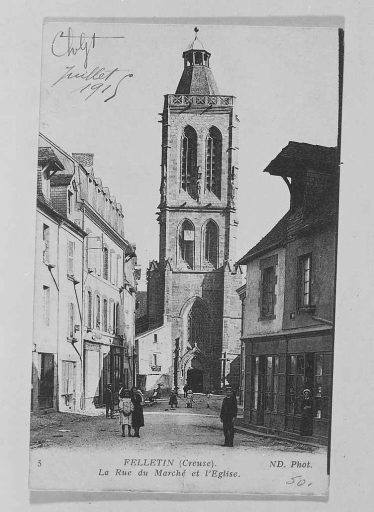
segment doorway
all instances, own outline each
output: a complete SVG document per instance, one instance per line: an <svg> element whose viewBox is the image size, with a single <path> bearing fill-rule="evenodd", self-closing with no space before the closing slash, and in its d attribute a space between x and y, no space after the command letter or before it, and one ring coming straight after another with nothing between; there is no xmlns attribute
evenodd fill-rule
<svg viewBox="0 0 374 512"><path fill-rule="evenodd" d="M53 408L54 388L54 355L52 354L42 353L40 356L40 371L39 394L39 408L42 409Z"/></svg>
<svg viewBox="0 0 374 512"><path fill-rule="evenodd" d="M75 409L76 401L76 362L63 360L62 363L61 389L61 394L63 397L65 406Z"/></svg>
<svg viewBox="0 0 374 512"><path fill-rule="evenodd" d="M203 391L203 374L204 374L203 370L199 369L191 369L187 370L187 383L188 389L190 389L195 393L202 393Z"/></svg>

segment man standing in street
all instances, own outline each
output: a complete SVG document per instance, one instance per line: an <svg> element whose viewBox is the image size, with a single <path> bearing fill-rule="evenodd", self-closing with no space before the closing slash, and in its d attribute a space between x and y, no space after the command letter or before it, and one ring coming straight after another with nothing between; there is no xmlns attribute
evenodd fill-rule
<svg viewBox="0 0 374 512"><path fill-rule="evenodd" d="M109 415L109 410L110 412L110 417L113 418L114 408L114 399L113 392L111 384L108 384L104 392L104 397L103 395L105 405L106 407L106 416L108 419Z"/></svg>
<svg viewBox="0 0 374 512"><path fill-rule="evenodd" d="M236 397L231 387L226 387L226 395L224 399L223 399L220 416L221 421L223 424L223 430L225 438L225 442L223 446L233 447L234 433L234 420L237 416L238 409Z"/></svg>

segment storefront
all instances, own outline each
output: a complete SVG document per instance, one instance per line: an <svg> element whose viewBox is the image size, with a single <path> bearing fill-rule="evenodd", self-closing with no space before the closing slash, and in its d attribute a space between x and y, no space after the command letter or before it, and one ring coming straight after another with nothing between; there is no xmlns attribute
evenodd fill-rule
<svg viewBox="0 0 374 512"><path fill-rule="evenodd" d="M330 333L310 332L302 336L289 334L280 336L264 337L245 340L245 403L244 422L265 431L288 432L299 435L302 410L303 391L309 388L313 401L313 437L323 442L327 442L329 432L331 415L332 373L332 334L330 329Z"/></svg>

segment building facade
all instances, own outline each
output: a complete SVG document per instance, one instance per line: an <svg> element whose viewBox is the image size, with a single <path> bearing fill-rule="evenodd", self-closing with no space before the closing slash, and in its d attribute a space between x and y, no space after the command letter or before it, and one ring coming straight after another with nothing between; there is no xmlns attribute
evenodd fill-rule
<svg viewBox="0 0 374 512"><path fill-rule="evenodd" d="M236 213L238 166L238 120L235 114L235 100L234 96L220 95L210 67L210 56L197 37L183 54L184 69L175 94L166 94L162 116L162 145L160 199L158 219L159 225L159 260L151 262L148 272L147 308L148 330L162 328L166 324L171 324L168 350L172 364L163 371L165 387L182 387L187 383L194 391L219 390L228 382L239 388L240 327L241 305L235 290L242 284L241 270L234 263L238 220Z"/></svg>
<svg viewBox="0 0 374 512"><path fill-rule="evenodd" d="M136 275L136 260L135 247L125 240L122 207L93 173L93 154L68 154L44 136L39 136L38 203L36 245L34 320L33 410L51 408L59 410L86 409L102 404L103 390L108 382L117 388L120 384L131 385L135 382L135 360L134 356ZM47 371L48 377L48 393L54 397L43 402L44 375ZM57 168L52 174L49 170L55 160ZM46 154L50 157L49 167L45 167ZM45 219L46 211L51 219ZM44 254L48 246L48 257ZM49 310L49 321L45 319Z"/></svg>
<svg viewBox="0 0 374 512"><path fill-rule="evenodd" d="M337 149L291 142L264 170L270 174L282 177L290 191L290 210L270 232L237 263L247 265L247 280L243 319L243 331L242 338L244 353L242 368L245 376L244 403L244 422L254 427L271 432L300 433L301 407L304 389L309 389L313 398L313 437L327 444L331 419L333 336L334 322L339 170Z"/></svg>

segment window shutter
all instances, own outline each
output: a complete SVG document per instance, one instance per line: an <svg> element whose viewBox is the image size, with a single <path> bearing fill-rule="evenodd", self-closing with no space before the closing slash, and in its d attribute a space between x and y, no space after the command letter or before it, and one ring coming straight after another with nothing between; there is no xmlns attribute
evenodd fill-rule
<svg viewBox="0 0 374 512"><path fill-rule="evenodd" d="M68 267L67 272L70 276L74 275L74 249L75 243L71 241L68 241Z"/></svg>
<svg viewBox="0 0 374 512"><path fill-rule="evenodd" d="M262 307L263 289L263 272L261 269L260 274L260 279L258 289L258 305L262 313Z"/></svg>
<svg viewBox="0 0 374 512"><path fill-rule="evenodd" d="M117 259L114 251L112 249L110 252L110 280L113 285L116 283L116 263Z"/></svg>
<svg viewBox="0 0 374 512"><path fill-rule="evenodd" d="M100 237L97 237L96 240L96 247L93 252L94 252L95 260L96 275L101 275L101 267L102 251L100 247Z"/></svg>
<svg viewBox="0 0 374 512"><path fill-rule="evenodd" d="M122 286L123 282L123 277L122 258L119 256L117 256L116 269L116 280L115 285L118 286Z"/></svg>
<svg viewBox="0 0 374 512"><path fill-rule="evenodd" d="M98 251L94 248L95 246L95 242L96 238L94 238L88 237L87 242L87 253L88 251L87 264L89 269L94 269L96 268L96 264L95 253Z"/></svg>
<svg viewBox="0 0 374 512"><path fill-rule="evenodd" d="M62 383L62 390L61 394L63 395L67 394L67 390L68 372L67 361L62 361L62 379L61 377Z"/></svg>

